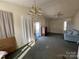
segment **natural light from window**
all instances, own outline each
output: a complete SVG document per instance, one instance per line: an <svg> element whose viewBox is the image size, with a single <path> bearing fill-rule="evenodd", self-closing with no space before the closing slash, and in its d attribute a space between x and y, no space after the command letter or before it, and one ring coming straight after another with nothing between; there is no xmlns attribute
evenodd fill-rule
<svg viewBox="0 0 79 59"><path fill-rule="evenodd" d="M64 21L64 31L68 30L67 29L67 21Z"/></svg>

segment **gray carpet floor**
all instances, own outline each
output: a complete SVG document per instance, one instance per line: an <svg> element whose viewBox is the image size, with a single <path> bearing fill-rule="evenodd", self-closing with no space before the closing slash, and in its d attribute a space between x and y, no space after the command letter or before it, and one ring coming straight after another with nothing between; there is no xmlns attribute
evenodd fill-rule
<svg viewBox="0 0 79 59"><path fill-rule="evenodd" d="M64 40L63 35L49 35L51 36L43 37L39 38L36 43L35 46L32 47L30 51L29 49L29 52L25 55L23 59L78 59L76 58L77 52L77 48L78 50L77 46L79 46L77 44L73 42L69 42Z"/></svg>

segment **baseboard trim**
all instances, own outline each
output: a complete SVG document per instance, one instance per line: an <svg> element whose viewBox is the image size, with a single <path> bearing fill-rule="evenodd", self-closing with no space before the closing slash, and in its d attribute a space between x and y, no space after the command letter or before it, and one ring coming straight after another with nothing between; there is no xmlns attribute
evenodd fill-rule
<svg viewBox="0 0 79 59"><path fill-rule="evenodd" d="M64 33L54 33L48 32L48 36L49 35L51 34L52 35L64 35Z"/></svg>

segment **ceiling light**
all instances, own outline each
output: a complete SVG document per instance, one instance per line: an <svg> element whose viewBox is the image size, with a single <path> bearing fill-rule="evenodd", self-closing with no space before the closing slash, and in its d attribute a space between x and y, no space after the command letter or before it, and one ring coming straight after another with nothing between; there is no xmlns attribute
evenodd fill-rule
<svg viewBox="0 0 79 59"><path fill-rule="evenodd" d="M34 4L30 9L28 12L28 14L33 15L42 15L42 11L41 8L38 7L37 4L36 0L34 0Z"/></svg>

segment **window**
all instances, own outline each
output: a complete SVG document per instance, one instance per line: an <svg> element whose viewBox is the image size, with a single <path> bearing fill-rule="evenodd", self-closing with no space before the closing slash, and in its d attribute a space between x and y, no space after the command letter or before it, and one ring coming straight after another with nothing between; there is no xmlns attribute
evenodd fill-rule
<svg viewBox="0 0 79 59"><path fill-rule="evenodd" d="M68 30L67 29L67 21L64 21L64 31Z"/></svg>

